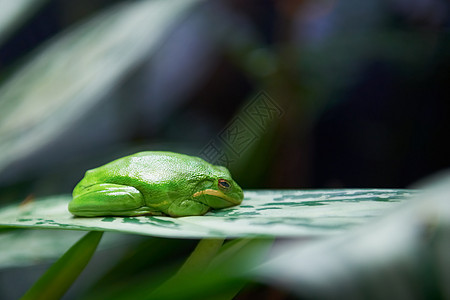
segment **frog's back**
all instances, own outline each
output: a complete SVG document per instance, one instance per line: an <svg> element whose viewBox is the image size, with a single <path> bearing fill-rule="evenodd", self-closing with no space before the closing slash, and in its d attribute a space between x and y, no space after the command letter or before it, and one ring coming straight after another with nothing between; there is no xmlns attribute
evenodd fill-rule
<svg viewBox="0 0 450 300"><path fill-rule="evenodd" d="M157 151L147 151L138 153L118 159L107 164L87 172L85 178L89 181L120 184L133 186L141 190L153 186L157 186L168 185L172 186L185 181L194 181L207 176L213 176L216 171L212 165L199 158L171 152Z"/></svg>

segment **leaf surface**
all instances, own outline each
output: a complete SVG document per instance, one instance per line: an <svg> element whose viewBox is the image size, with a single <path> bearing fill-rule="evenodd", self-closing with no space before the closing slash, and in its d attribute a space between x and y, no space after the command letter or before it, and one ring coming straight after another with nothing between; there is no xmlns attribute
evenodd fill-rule
<svg viewBox="0 0 450 300"><path fill-rule="evenodd" d="M240 206L210 212L203 216L196 216L177 218L162 216L116 217L81 218L72 216L66 208L71 199L69 195L56 196L40 199L21 206L9 206L0 210L0 227L41 228L51 229L90 230L111 231L172 238L222 238L275 236L280 237L315 237L339 233L353 227L357 226L386 213L418 192L414 190L357 189L344 189L340 190L245 190L245 199Z"/></svg>

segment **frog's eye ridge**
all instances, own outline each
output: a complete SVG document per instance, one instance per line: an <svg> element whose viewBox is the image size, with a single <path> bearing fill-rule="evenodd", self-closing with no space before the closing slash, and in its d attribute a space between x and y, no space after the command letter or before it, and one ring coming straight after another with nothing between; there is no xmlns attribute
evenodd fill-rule
<svg viewBox="0 0 450 300"><path fill-rule="evenodd" d="M219 188L224 189L222 190L227 190L231 189L231 183L228 181L224 179L219 179L218 184Z"/></svg>

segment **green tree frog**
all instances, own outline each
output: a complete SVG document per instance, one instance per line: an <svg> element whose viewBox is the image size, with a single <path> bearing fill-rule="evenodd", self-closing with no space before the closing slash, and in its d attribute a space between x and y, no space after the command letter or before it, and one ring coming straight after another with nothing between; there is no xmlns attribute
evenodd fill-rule
<svg viewBox="0 0 450 300"><path fill-rule="evenodd" d="M206 213L211 209L219 209L239 205L243 199L243 191L232 178L228 169L222 166L213 165L200 158L172 152L154 151L147 151L138 153L118 159L97 168L87 171L84 177L76 186L73 191L73 198L68 207L72 215L85 217L106 216L168 215L174 217L202 215Z"/></svg>

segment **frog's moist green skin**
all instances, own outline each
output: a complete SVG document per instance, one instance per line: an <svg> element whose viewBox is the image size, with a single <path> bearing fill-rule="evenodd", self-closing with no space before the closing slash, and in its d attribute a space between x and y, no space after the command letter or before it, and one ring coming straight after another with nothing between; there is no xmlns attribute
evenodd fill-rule
<svg viewBox="0 0 450 300"><path fill-rule="evenodd" d="M210 164L200 158L171 152L142 152L118 159L100 167L87 171L84 177L75 187L73 193L73 199L69 204L69 210L73 215L85 217L108 216L165 215L176 217L198 215L203 215L211 209L219 209L239 205L243 199L243 191L231 177L230 172L224 167Z"/></svg>

